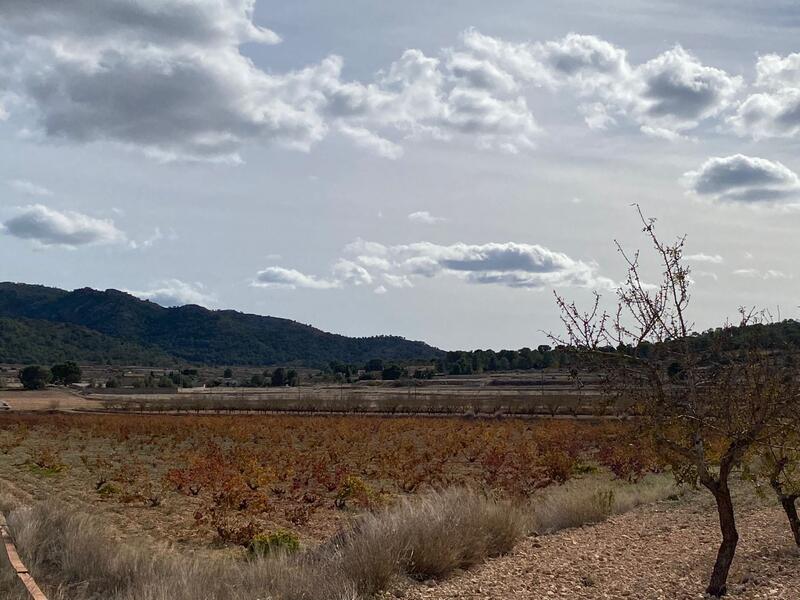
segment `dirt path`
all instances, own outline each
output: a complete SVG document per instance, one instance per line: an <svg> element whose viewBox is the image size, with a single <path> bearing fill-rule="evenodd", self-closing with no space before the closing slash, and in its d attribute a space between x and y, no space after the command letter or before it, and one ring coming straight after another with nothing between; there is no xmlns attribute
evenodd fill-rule
<svg viewBox="0 0 800 600"><path fill-rule="evenodd" d="M395 593L413 600L468 598L487 600L544 598L586 600L627 598L641 600L679 600L704 598L703 590L715 555L719 537L715 514L703 497L677 507L661 504L643 507L600 524L525 540L510 555L496 559L435 585L417 584ZM800 555L791 538L785 518L779 508L754 508L743 510L739 521L740 543L729 580L729 598L800 600Z"/></svg>

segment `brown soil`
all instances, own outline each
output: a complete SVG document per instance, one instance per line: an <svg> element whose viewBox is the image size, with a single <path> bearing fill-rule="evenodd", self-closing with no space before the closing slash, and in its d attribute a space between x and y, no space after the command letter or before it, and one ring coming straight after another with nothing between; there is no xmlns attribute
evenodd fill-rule
<svg viewBox="0 0 800 600"><path fill-rule="evenodd" d="M50 389L32 391L24 390L0 390L0 401L6 401L11 407L12 411L41 411L56 410L95 409L101 406L99 402L91 400L65 390L49 388Z"/></svg>

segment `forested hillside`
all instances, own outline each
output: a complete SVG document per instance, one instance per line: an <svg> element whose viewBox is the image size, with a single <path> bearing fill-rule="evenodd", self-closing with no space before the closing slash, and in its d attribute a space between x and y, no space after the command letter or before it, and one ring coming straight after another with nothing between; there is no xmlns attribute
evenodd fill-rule
<svg viewBox="0 0 800 600"><path fill-rule="evenodd" d="M430 359L442 356L443 352L422 342L410 341L398 336L382 336L354 338L333 334L286 319L242 313L230 310L210 310L194 305L166 308L117 290L99 291L87 288L70 292L42 286L0 282L0 317L5 319L0 327L0 356L6 362L50 362L54 356L84 360L152 363L172 359L198 364L251 365L294 364L308 366L323 366L334 360L361 363L373 358L388 360Z"/></svg>

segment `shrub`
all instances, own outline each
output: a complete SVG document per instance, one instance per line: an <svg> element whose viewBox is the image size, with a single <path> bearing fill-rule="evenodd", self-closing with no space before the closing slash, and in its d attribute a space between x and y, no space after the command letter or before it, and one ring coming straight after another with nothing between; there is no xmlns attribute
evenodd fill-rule
<svg viewBox="0 0 800 600"><path fill-rule="evenodd" d="M350 475L345 478L338 492L335 500L335 504L338 508L342 509L346 508L347 501L352 500L359 508L368 508L372 506L376 499L374 491L359 477Z"/></svg>
<svg viewBox="0 0 800 600"><path fill-rule="evenodd" d="M97 492L101 497L106 498L123 493L122 492L122 489L117 485L111 482L103 482L98 489L97 487Z"/></svg>
<svg viewBox="0 0 800 600"><path fill-rule="evenodd" d="M35 449L29 465L32 472L43 475L54 475L59 473L66 469L66 464L63 463L59 454L56 450L50 447L41 447Z"/></svg>
<svg viewBox="0 0 800 600"><path fill-rule="evenodd" d="M291 553L297 551L300 546L299 540L297 536L294 532L283 530L278 530L273 532L264 534L258 534L252 538L248 546L248 553L253 556L259 556L263 557L278 553Z"/></svg>
<svg viewBox="0 0 800 600"><path fill-rule="evenodd" d="M442 576L457 568L466 568L490 556L496 556L509 551L525 532L526 516L520 507L508 501L499 500L466 488L454 488L443 491L427 493L413 500L407 500L387 511L366 517L360 536L361 543L371 539L370 545L395 545L401 567L407 574L420 578Z"/></svg>
<svg viewBox="0 0 800 600"><path fill-rule="evenodd" d="M542 453L540 460L544 469L545 476L549 479L556 482L561 483L565 482L570 479L576 468L577 460L575 456L561 449L548 449Z"/></svg>

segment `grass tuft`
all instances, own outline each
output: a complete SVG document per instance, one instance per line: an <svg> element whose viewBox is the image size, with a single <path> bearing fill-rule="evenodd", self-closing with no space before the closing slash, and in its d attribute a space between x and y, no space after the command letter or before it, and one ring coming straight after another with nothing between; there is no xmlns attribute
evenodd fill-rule
<svg viewBox="0 0 800 600"><path fill-rule="evenodd" d="M607 481L597 478L571 480L562 486L547 488L531 500L531 510L532 516L529 525L530 530L539 534L552 533L566 528L601 522L612 515L626 512L640 505L654 502L678 493L673 478L667 475L652 475L635 484L624 483L617 480Z"/></svg>

